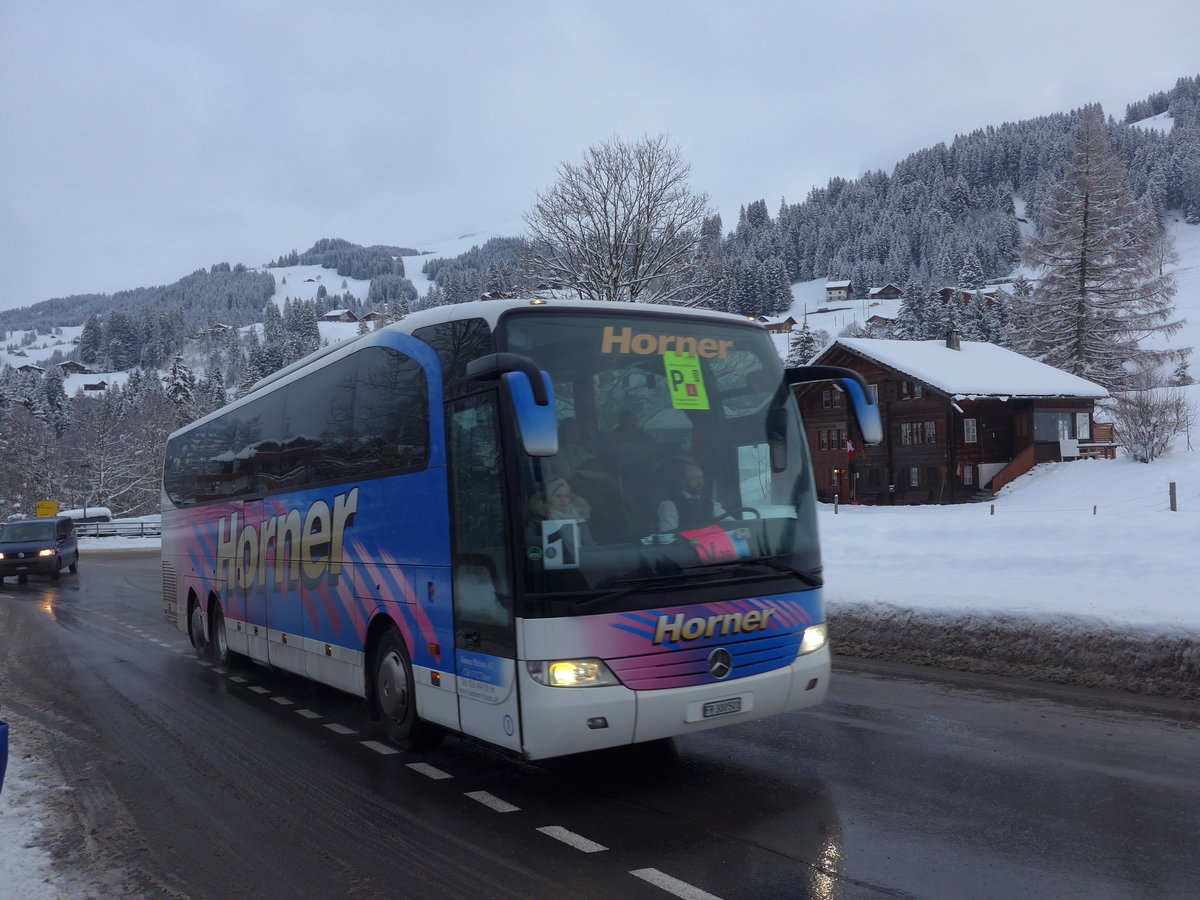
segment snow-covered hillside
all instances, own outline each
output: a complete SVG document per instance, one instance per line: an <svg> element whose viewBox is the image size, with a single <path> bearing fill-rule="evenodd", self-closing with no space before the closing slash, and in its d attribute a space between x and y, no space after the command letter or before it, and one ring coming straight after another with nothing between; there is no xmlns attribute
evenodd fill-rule
<svg viewBox="0 0 1200 900"><path fill-rule="evenodd" d="M1166 227L1178 259L1166 269L1176 276L1175 317L1186 320L1183 328L1168 339L1153 338L1150 345L1175 348L1200 348L1200 226L1186 224L1176 209L1170 214ZM872 316L895 317L900 307L900 300L867 301L861 300L832 303L826 302L825 291L826 278L792 284L793 301L788 312L771 318L778 322L790 315L800 324L806 320L812 330L825 330L834 339L848 325L863 324ZM778 335L775 341L782 355L786 357L786 336ZM1200 377L1200 357L1193 362L1193 377Z"/></svg>

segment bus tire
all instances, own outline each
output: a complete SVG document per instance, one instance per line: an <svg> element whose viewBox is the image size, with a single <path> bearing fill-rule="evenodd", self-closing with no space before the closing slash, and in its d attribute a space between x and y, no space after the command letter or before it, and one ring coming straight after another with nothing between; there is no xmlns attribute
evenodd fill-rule
<svg viewBox="0 0 1200 900"><path fill-rule="evenodd" d="M232 654L228 642L225 619L219 601L213 600L211 605L210 622L211 645L210 655L215 666L222 668L228 668L231 662Z"/></svg>
<svg viewBox="0 0 1200 900"><path fill-rule="evenodd" d="M189 602L188 630L190 638L198 658L207 659L210 653L208 637L204 624L201 604L194 599Z"/></svg>
<svg viewBox="0 0 1200 900"><path fill-rule="evenodd" d="M381 636L372 655L371 690L372 716L379 721L385 738L391 743L402 749L411 751L428 749L439 743L444 733L439 727L423 721L417 715L416 707L415 684L410 659L402 637L395 628L389 628Z"/></svg>

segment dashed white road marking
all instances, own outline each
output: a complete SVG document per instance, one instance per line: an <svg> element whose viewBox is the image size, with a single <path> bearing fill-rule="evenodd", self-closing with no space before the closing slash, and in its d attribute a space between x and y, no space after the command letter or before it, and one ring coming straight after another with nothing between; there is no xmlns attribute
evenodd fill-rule
<svg viewBox="0 0 1200 900"><path fill-rule="evenodd" d="M519 811L520 808L501 799L485 791L477 791L473 792L467 792L466 796L473 799L494 810L503 813Z"/></svg>
<svg viewBox="0 0 1200 900"><path fill-rule="evenodd" d="M398 750L376 741L362 741L362 745L382 755L393 755L399 753Z"/></svg>
<svg viewBox="0 0 1200 900"><path fill-rule="evenodd" d="M324 727L336 733L346 735L355 734L354 730L340 724L334 723L329 723L324 725Z"/></svg>
<svg viewBox="0 0 1200 900"><path fill-rule="evenodd" d="M199 665L206 667L211 667L212 663L211 662L199 659L195 659L194 662Z"/></svg>
<svg viewBox="0 0 1200 900"><path fill-rule="evenodd" d="M174 653L181 654L185 654L189 652L188 650L177 648L172 648Z"/></svg>
<svg viewBox="0 0 1200 900"><path fill-rule="evenodd" d="M316 719L323 717L319 714L307 709L296 709L297 714L309 719Z"/></svg>
<svg viewBox="0 0 1200 900"><path fill-rule="evenodd" d="M271 697L270 699L278 704L282 706L289 706L294 705L292 700L281 696Z"/></svg>
<svg viewBox="0 0 1200 900"><path fill-rule="evenodd" d="M254 685L250 685L248 688L249 690L258 694L266 694L270 693L269 689L261 686Z"/></svg>
<svg viewBox="0 0 1200 900"><path fill-rule="evenodd" d="M233 682L241 684L246 683L247 679L245 677L234 675L227 675L228 679Z"/></svg>
<svg viewBox="0 0 1200 900"><path fill-rule="evenodd" d="M714 895L673 877L653 868L630 870L631 874L685 900L721 900Z"/></svg>
<svg viewBox="0 0 1200 900"><path fill-rule="evenodd" d="M608 848L566 829L561 826L544 826L536 829L536 830L571 846L585 853L593 853L607 850Z"/></svg>
<svg viewBox="0 0 1200 900"><path fill-rule="evenodd" d="M411 763L407 766L413 770L430 778L436 780L449 779L453 777L452 775L426 763Z"/></svg>

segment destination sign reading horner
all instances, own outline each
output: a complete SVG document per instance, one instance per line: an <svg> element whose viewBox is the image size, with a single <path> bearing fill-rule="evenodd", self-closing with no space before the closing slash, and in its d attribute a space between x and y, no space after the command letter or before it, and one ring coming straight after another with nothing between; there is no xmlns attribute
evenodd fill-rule
<svg viewBox="0 0 1200 900"><path fill-rule="evenodd" d="M662 357L673 408L680 410L708 410L710 407L702 375L700 358L724 359L734 341L678 335L667 335L634 332L631 327L615 328L606 325L602 339L602 353L613 354L658 355Z"/></svg>
<svg viewBox="0 0 1200 900"><path fill-rule="evenodd" d="M634 331L632 327L615 328L607 325L603 330L601 352L607 354L665 355L673 353L685 356L697 356L709 359L724 359L735 341L679 335L665 335Z"/></svg>

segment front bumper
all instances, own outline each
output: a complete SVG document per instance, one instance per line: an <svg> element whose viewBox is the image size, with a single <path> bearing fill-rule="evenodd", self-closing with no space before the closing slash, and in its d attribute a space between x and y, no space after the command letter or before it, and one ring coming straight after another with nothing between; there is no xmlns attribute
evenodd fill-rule
<svg viewBox="0 0 1200 900"><path fill-rule="evenodd" d="M0 577L24 574L49 574L59 570L59 556L39 557L35 556L16 559L8 559L0 560Z"/></svg>

